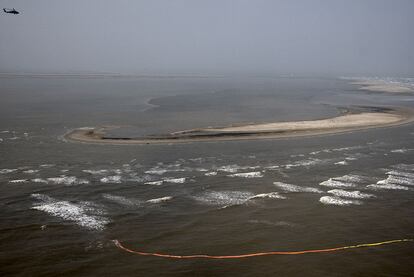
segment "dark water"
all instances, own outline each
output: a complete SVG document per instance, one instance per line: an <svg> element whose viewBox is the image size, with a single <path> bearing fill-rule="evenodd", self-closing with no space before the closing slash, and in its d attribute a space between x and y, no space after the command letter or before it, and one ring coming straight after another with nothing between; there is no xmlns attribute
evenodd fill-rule
<svg viewBox="0 0 414 277"><path fill-rule="evenodd" d="M111 240L118 239L130 248L151 252L162 252L182 255L195 254L227 255L274 250L286 251L324 248L414 237L414 125L409 125L328 136L275 140L181 144L173 145L97 145L65 142L61 136L70 129L84 126L123 125L128 127L117 131L144 134L160 133L187 128L224 125L234 123L278 121L321 118L338 114L334 106L363 105L397 105L414 106L414 96L359 92L344 80L330 79L248 78L242 79L227 78L0 78L0 182L1 192L0 273L4 276L282 276L413 276L414 242L329 253L292 256L274 256L235 260L175 260L137 256L123 252L114 246Z"/></svg>

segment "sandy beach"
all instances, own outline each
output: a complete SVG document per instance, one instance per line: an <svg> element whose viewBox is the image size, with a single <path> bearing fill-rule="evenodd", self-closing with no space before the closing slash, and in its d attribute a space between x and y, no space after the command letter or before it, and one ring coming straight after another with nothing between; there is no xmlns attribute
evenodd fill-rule
<svg viewBox="0 0 414 277"><path fill-rule="evenodd" d="M149 144L172 143L179 143L205 141L244 140L273 139L291 137L309 136L340 133L372 128L386 127L400 125L414 121L413 113L411 111L399 109L385 109L384 111L352 113L347 113L331 118L315 120L284 122L278 122L233 126L214 128L203 128L179 131L164 135L141 137L121 137L117 138L106 136L106 132L116 127L85 128L75 129L64 136L71 141L93 143L118 144Z"/></svg>

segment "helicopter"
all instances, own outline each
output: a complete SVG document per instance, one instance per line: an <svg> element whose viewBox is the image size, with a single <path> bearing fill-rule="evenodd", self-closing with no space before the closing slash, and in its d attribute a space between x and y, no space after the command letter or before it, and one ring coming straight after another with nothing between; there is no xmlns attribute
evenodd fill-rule
<svg viewBox="0 0 414 277"><path fill-rule="evenodd" d="M7 9L3 8L3 11L6 13L15 14L16 15L21 13L17 11L13 8L14 9Z"/></svg>

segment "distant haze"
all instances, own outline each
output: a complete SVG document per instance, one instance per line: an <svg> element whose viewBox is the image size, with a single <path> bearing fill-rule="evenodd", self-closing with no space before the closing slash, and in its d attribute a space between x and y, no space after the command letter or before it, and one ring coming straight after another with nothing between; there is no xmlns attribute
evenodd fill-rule
<svg viewBox="0 0 414 277"><path fill-rule="evenodd" d="M254 74L305 74L414 76L414 0L305 0L301 1L289 0L284 1L270 0L150 0L146 1L72 0L2 0L0 8L16 8L22 15L0 14L0 72L108 72L134 74Z"/></svg>

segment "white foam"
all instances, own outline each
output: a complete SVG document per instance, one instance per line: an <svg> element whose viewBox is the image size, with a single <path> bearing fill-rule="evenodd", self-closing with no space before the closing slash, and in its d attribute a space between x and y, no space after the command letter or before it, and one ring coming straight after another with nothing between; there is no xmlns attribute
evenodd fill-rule
<svg viewBox="0 0 414 277"><path fill-rule="evenodd" d="M402 171L397 171L394 170L386 172L387 175L400 176L407 178L414 179L414 173Z"/></svg>
<svg viewBox="0 0 414 277"><path fill-rule="evenodd" d="M130 177L126 179L126 181L139 182L148 182L153 180L153 177L149 175L139 176L138 176L134 173L130 174Z"/></svg>
<svg viewBox="0 0 414 277"><path fill-rule="evenodd" d="M169 172L165 169L152 169L145 171L146 174L161 175L166 174L164 173Z"/></svg>
<svg viewBox="0 0 414 277"><path fill-rule="evenodd" d="M217 172L208 172L203 175L207 176L216 176L217 174Z"/></svg>
<svg viewBox="0 0 414 277"><path fill-rule="evenodd" d="M320 183L319 184L319 185L329 187L339 188L344 187L354 187L355 185L353 183L345 182L333 179L334 178L331 178L327 180Z"/></svg>
<svg viewBox="0 0 414 277"><path fill-rule="evenodd" d="M54 164L41 164L40 167L44 168L48 168L53 167L56 165Z"/></svg>
<svg viewBox="0 0 414 277"><path fill-rule="evenodd" d="M85 179L78 179L77 177L73 176L59 176L61 177L57 177L47 178L47 181L54 184L72 185L89 184L89 181Z"/></svg>
<svg viewBox="0 0 414 277"><path fill-rule="evenodd" d="M373 184L366 186L369 188L371 188L375 190L381 189L394 190L409 190L409 188L404 186L392 184Z"/></svg>
<svg viewBox="0 0 414 277"><path fill-rule="evenodd" d="M172 197L170 196L165 196L167 197L156 198L145 201L148 203L155 204L168 201L172 199Z"/></svg>
<svg viewBox="0 0 414 277"><path fill-rule="evenodd" d="M396 149L389 151L392 153L405 153L411 150L412 149L401 148L403 149Z"/></svg>
<svg viewBox="0 0 414 277"><path fill-rule="evenodd" d="M94 175L102 175L107 173L108 171L109 170L102 169L100 170L82 170L83 172L88 173Z"/></svg>
<svg viewBox="0 0 414 277"><path fill-rule="evenodd" d="M208 169L202 168L195 168L194 170L198 172L208 172Z"/></svg>
<svg viewBox="0 0 414 277"><path fill-rule="evenodd" d="M23 173L28 174L33 174L39 172L39 170L26 170L24 171L23 172Z"/></svg>
<svg viewBox="0 0 414 277"><path fill-rule="evenodd" d="M302 154L294 154L292 155L289 156L293 158L296 157L303 157L306 155Z"/></svg>
<svg viewBox="0 0 414 277"><path fill-rule="evenodd" d="M213 191L211 192L206 192L198 196L195 196L194 199L203 203L210 205L229 206L234 205L238 205L242 204L246 202L254 196L254 194L250 192L242 191L223 191L219 192L217 191Z"/></svg>
<svg viewBox="0 0 414 277"><path fill-rule="evenodd" d="M60 201L48 196L37 194L32 194L32 198L33 197L41 201L32 207L32 209L42 211L47 213L51 215L65 220L74 222L79 225L90 230L103 230L109 222L107 218L103 217L104 211L96 208L94 204L89 202L84 202L75 204L68 201Z"/></svg>
<svg viewBox="0 0 414 277"><path fill-rule="evenodd" d="M410 185L408 186L414 185L414 179L406 177L404 177L393 175L388 175L388 178L380 181L376 183L379 184L383 183L387 184L389 183L401 185Z"/></svg>
<svg viewBox="0 0 414 277"><path fill-rule="evenodd" d="M269 166L265 167L265 169L270 170L276 170L280 169L280 166L278 165L271 165L273 166Z"/></svg>
<svg viewBox="0 0 414 277"><path fill-rule="evenodd" d="M121 178L123 178L119 175L114 175L112 176L107 176L100 179L100 182L105 183L121 183Z"/></svg>
<svg viewBox="0 0 414 277"><path fill-rule="evenodd" d="M17 179L15 180L11 180L8 182L13 183L22 183L27 182L27 179Z"/></svg>
<svg viewBox="0 0 414 277"><path fill-rule="evenodd" d="M251 199L263 198L280 199L287 199L287 197L281 195L277 192L271 192L269 193L264 193L255 195L250 198Z"/></svg>
<svg viewBox="0 0 414 277"><path fill-rule="evenodd" d="M32 182L39 183L48 183L48 181L44 179L38 178L34 178L36 179L31 179Z"/></svg>
<svg viewBox="0 0 414 277"><path fill-rule="evenodd" d="M339 152L346 151L355 150L363 148L363 146L353 146L349 147L335 148L331 149L332 152Z"/></svg>
<svg viewBox="0 0 414 277"><path fill-rule="evenodd" d="M356 199L362 199L375 197L375 195L366 193L363 193L359 191L347 191L339 189L335 189L333 190L329 190L328 193L332 194L339 197L351 198Z"/></svg>
<svg viewBox="0 0 414 277"><path fill-rule="evenodd" d="M3 130L5 131L0 131L0 133L9 133L11 131L7 130Z"/></svg>
<svg viewBox="0 0 414 277"><path fill-rule="evenodd" d="M345 147L339 148L325 149L317 151L310 152L309 154L312 155L316 155L322 153L340 152L354 150L364 148L361 146L354 146L350 147Z"/></svg>
<svg viewBox="0 0 414 277"><path fill-rule="evenodd" d="M324 204L329 205L347 206L350 205L361 205L362 203L361 201L357 200L346 200L339 197L326 196L322 196L319 201Z"/></svg>
<svg viewBox="0 0 414 277"><path fill-rule="evenodd" d="M301 160L293 163L284 165L283 167L284 167L287 169L289 169L297 167L307 167L322 163L324 162L324 160L316 159L304 159L306 160Z"/></svg>
<svg viewBox="0 0 414 277"><path fill-rule="evenodd" d="M338 177L334 177L320 183L319 185L323 186L332 187L353 187L357 184L354 183L359 183L363 181L363 177L356 175L355 175L349 174L351 175L346 175Z"/></svg>
<svg viewBox="0 0 414 277"><path fill-rule="evenodd" d="M379 181L375 184L372 184L367 186L368 188L377 189L381 189L400 190L409 190L409 188L405 186L408 185L414 185L414 179L403 177L392 175L387 175L389 176L385 179Z"/></svg>
<svg viewBox="0 0 414 277"><path fill-rule="evenodd" d="M333 177L332 179L344 182L348 182L359 183L364 181L364 179L363 177L358 175L348 174L349 175L345 175L338 177Z"/></svg>
<svg viewBox="0 0 414 277"><path fill-rule="evenodd" d="M101 196L106 199L114 202L118 204L129 206L138 205L140 204L140 201L126 198L126 197L109 194L104 194Z"/></svg>
<svg viewBox="0 0 414 277"><path fill-rule="evenodd" d="M182 183L185 183L186 179L187 178L166 178L162 180L165 182L178 184Z"/></svg>
<svg viewBox="0 0 414 277"><path fill-rule="evenodd" d="M0 174L6 174L11 173L17 171L17 169L0 169Z"/></svg>
<svg viewBox="0 0 414 277"><path fill-rule="evenodd" d="M256 171L256 172L237 173L229 175L226 176L230 177L234 177L251 178L259 178L263 177L263 175L260 171Z"/></svg>
<svg viewBox="0 0 414 277"><path fill-rule="evenodd" d="M147 182L144 184L150 185L154 185L158 186L163 184L163 183L162 179L161 181L155 181Z"/></svg>
<svg viewBox="0 0 414 277"><path fill-rule="evenodd" d="M303 192L318 193L322 193L324 192L316 188L310 187L304 187L296 185L284 183L282 182L274 182L273 184L285 191L288 192Z"/></svg>
<svg viewBox="0 0 414 277"><path fill-rule="evenodd" d="M337 165L348 165L348 162L346 160L342 160L344 161L340 161L333 164Z"/></svg>
<svg viewBox="0 0 414 277"><path fill-rule="evenodd" d="M46 202L52 202L54 199L46 195L35 193L36 194L31 194L31 197L36 199L39 200Z"/></svg>
<svg viewBox="0 0 414 277"><path fill-rule="evenodd" d="M231 173L236 173L241 170L254 169L256 169L260 167L258 166L241 166L234 164L232 165L228 165L222 166L218 168L217 167L217 171L219 171Z"/></svg>
<svg viewBox="0 0 414 277"><path fill-rule="evenodd" d="M346 162L347 161L351 161L358 160L358 158L353 156L347 156L349 157L345 157Z"/></svg>

